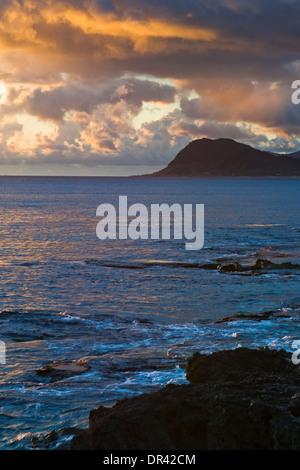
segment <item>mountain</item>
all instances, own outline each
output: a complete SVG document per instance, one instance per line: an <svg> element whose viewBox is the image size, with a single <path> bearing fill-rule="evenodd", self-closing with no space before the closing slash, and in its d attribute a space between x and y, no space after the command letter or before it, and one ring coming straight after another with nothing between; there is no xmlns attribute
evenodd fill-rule
<svg viewBox="0 0 300 470"><path fill-rule="evenodd" d="M300 152L296 152L292 154L276 154L256 149L248 145L243 144L227 138L211 139L203 138L191 142L177 154L173 161L170 162L166 168L152 174L151 176L172 177L223 176L300 176Z"/></svg>
<svg viewBox="0 0 300 470"><path fill-rule="evenodd" d="M300 158L300 151L299 151L292 153L286 155L293 158Z"/></svg>

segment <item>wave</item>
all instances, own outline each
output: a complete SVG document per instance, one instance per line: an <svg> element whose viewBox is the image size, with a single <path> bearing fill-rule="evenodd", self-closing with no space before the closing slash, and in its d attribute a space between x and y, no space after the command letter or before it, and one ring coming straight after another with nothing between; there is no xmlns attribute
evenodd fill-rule
<svg viewBox="0 0 300 470"><path fill-rule="evenodd" d="M254 228L259 227L257 228L266 227L271 227L276 226L274 227L283 226L287 226L284 224L278 224L274 223L264 224L252 223L254 224L245 224L244 227L252 227Z"/></svg>

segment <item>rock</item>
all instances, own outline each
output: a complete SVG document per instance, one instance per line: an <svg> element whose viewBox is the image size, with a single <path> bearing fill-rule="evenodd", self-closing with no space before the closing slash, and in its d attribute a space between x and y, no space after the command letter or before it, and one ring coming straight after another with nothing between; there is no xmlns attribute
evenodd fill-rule
<svg viewBox="0 0 300 470"><path fill-rule="evenodd" d="M267 348L260 348L253 350L246 348L238 348L234 350L219 351L210 355L202 354L196 352L188 361L186 369L186 378L192 383L216 382L216 381L247 380L262 376L271 375L279 377L294 376L295 372L295 367L291 361L291 355L283 350L278 351Z"/></svg>
<svg viewBox="0 0 300 470"><path fill-rule="evenodd" d="M220 264L218 263L203 263L205 264L200 264L198 265L199 269L213 270L220 269Z"/></svg>
<svg viewBox="0 0 300 470"><path fill-rule="evenodd" d="M205 263L201 264L193 262L185 261L158 260L146 260L124 261L126 262L120 261L100 260L94 259L89 259L85 260L86 264L98 266L115 268L134 269L143 269L155 267L180 268L217 269L220 265L217 263Z"/></svg>
<svg viewBox="0 0 300 470"><path fill-rule="evenodd" d="M266 348L255 350L242 348L231 351L225 351L208 355L194 354L187 367L187 376L192 383L184 385L169 385L156 392L118 401L113 407L107 408L102 406L90 412L88 428L71 440L71 450L250 450L259 450L300 449L300 436L299 403L300 389L299 368L292 364L289 354L283 351L273 351Z"/></svg>
<svg viewBox="0 0 300 470"><path fill-rule="evenodd" d="M243 272L248 270L248 268L244 267L243 268L239 262L235 262L227 265L222 265L218 266L218 269L222 272Z"/></svg>
<svg viewBox="0 0 300 470"><path fill-rule="evenodd" d="M264 259L257 259L254 265L246 266L242 266L239 262L235 262L223 265L218 265L219 271L224 272L255 272L260 271L281 270L294 270L300 269L300 265L296 263L287 262L279 263L275 263L271 261Z"/></svg>
<svg viewBox="0 0 300 470"><path fill-rule="evenodd" d="M300 265L295 263L287 262L279 263L274 263L268 260L262 259L258 259L255 264L251 269L254 270L283 270L300 269Z"/></svg>
<svg viewBox="0 0 300 470"><path fill-rule="evenodd" d="M216 321L216 323L222 323L234 321L239 320L251 320L260 321L270 319L275 317L278 318L290 318L291 315L289 315L283 312L271 310L259 313L239 314L234 314L230 316L224 318L220 320Z"/></svg>
<svg viewBox="0 0 300 470"><path fill-rule="evenodd" d="M82 433L83 429L69 427L67 428L63 428L57 431L53 430L48 433L44 435L33 436L31 439L31 443L33 448L39 450L39 449L48 450L69 450L70 446L70 441L74 436Z"/></svg>
<svg viewBox="0 0 300 470"><path fill-rule="evenodd" d="M242 273L245 275L250 275L258 273L260 271L262 272L270 270L289 270L300 269L300 265L295 263L287 262L277 264L268 260L260 259L257 260L254 265L246 266L241 265L238 261L236 261L226 264L221 264L221 262L214 262L202 263L183 261L150 260L136 260L132 262L112 261L91 259L87 259L84 263L91 265L115 268L130 269L144 269L154 267L181 268L212 270L217 270L226 273L235 272Z"/></svg>
<svg viewBox="0 0 300 470"><path fill-rule="evenodd" d="M84 360L78 360L80 361L53 363L36 370L36 372L39 375L49 377L51 382L53 382L81 374L89 370L90 368Z"/></svg>

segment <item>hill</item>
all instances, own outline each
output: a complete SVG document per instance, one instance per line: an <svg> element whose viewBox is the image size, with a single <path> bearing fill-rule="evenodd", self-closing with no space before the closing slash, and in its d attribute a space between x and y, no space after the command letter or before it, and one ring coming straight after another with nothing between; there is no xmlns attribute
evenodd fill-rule
<svg viewBox="0 0 300 470"><path fill-rule="evenodd" d="M292 153L286 155L293 158L300 158L300 151L299 151Z"/></svg>
<svg viewBox="0 0 300 470"><path fill-rule="evenodd" d="M222 176L300 176L300 164L299 151L292 154L276 154L256 149L248 145L240 143L228 138L222 138L214 140L203 138L191 142L183 149L178 153L174 160L170 162L166 168L152 174L151 176L173 177Z"/></svg>

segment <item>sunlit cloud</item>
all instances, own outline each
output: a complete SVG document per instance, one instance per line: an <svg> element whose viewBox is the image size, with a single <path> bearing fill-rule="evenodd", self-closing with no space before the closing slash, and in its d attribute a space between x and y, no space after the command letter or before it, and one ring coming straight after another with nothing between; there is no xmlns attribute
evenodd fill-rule
<svg viewBox="0 0 300 470"><path fill-rule="evenodd" d="M300 78L299 53L300 31L298 25L300 10L299 2L273 0L271 9L268 1L221 0L207 1L151 0L43 0L2 0L0 6L0 164L14 166L13 172L18 172L18 165L49 165L59 172L76 165L80 174L83 168L98 168L99 175L106 165L112 168L147 166L154 169L168 163L189 140L204 137L228 137L266 149L283 152L300 149L300 108L291 103L291 82Z"/></svg>

